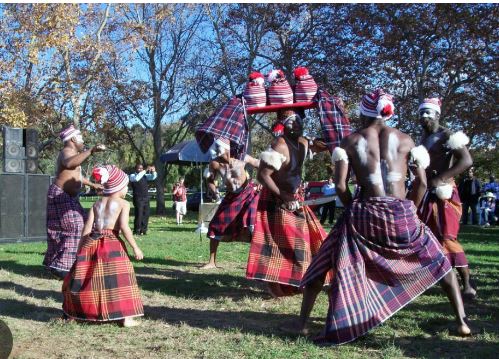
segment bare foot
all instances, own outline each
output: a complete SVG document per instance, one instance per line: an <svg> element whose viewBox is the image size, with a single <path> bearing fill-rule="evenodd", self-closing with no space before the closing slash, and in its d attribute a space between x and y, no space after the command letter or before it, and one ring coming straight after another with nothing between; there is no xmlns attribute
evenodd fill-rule
<svg viewBox="0 0 499 359"><path fill-rule="evenodd" d="M309 329L307 326L303 326L296 321L290 321L290 322L283 325L279 327L280 330L288 334L305 336L309 336L310 334Z"/></svg>
<svg viewBox="0 0 499 359"><path fill-rule="evenodd" d="M462 325L458 325L457 330L458 334L461 336L469 336L471 333L471 331L469 327L465 324L460 324Z"/></svg>
<svg viewBox="0 0 499 359"><path fill-rule="evenodd" d="M471 300L475 299L477 291L472 287L470 285L470 287L462 291L462 295L463 299L467 300Z"/></svg>
<svg viewBox="0 0 499 359"><path fill-rule="evenodd" d="M127 328L138 326L141 324L136 320L132 318L126 318L121 321L121 326Z"/></svg>
<svg viewBox="0 0 499 359"><path fill-rule="evenodd" d="M67 323L74 322L75 320L74 318L70 317L64 313L63 313L61 317L57 318L60 320Z"/></svg>
<svg viewBox="0 0 499 359"><path fill-rule="evenodd" d="M218 269L219 267L214 263L207 263L207 264L199 268L204 270L207 269Z"/></svg>

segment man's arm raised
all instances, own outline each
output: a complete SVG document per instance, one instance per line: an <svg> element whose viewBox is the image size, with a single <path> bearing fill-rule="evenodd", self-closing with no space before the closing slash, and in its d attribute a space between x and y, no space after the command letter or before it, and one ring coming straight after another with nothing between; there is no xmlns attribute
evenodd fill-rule
<svg viewBox="0 0 499 359"><path fill-rule="evenodd" d="M105 146L100 144L99 144L83 152L76 154L71 153L70 149L66 148L62 150L62 164L65 168L70 169L74 169L81 165L89 156L97 152L105 151Z"/></svg>

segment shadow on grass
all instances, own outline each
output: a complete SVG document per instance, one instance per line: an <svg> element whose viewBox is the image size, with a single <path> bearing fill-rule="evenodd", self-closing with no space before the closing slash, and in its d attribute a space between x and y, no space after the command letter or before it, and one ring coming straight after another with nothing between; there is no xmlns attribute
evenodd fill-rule
<svg viewBox="0 0 499 359"><path fill-rule="evenodd" d="M159 226L155 226L155 232L158 231L162 231L158 233L156 233L156 237L157 235L162 233L181 232L190 232L194 234L195 232L195 228L181 225L171 224L173 225Z"/></svg>
<svg viewBox="0 0 499 359"><path fill-rule="evenodd" d="M469 339L458 339L454 340L435 337L426 338L420 337L398 337L394 340L393 345L401 350L405 357L438 359L443 358L492 358L497 356L497 343L474 339L472 335Z"/></svg>
<svg viewBox="0 0 499 359"><path fill-rule="evenodd" d="M157 320L173 325L186 324L190 326L203 329L212 328L222 330L239 330L244 333L263 334L269 334L283 338L292 336L280 331L278 328L287 322L295 321L299 318L295 315L270 313L266 312L242 311L238 312L172 308L161 306L148 306L144 306L145 316Z"/></svg>
<svg viewBox="0 0 499 359"><path fill-rule="evenodd" d="M50 307L41 307L37 305L29 304L25 302L12 299L0 299L0 315L20 319L31 320L35 321L44 322L48 322L48 321L62 316L62 310Z"/></svg>
<svg viewBox="0 0 499 359"><path fill-rule="evenodd" d="M47 279L51 279L58 280L46 270L44 266L40 265L33 265L21 264L15 261L5 260L0 260L0 268L20 275L26 276L30 276L38 278Z"/></svg>
<svg viewBox="0 0 499 359"><path fill-rule="evenodd" d="M190 262L178 261L171 259L167 258L145 257L141 260L141 263L146 264L144 265L152 264L168 266L195 266L200 264L196 262ZM144 267L135 267L136 271Z"/></svg>
<svg viewBox="0 0 499 359"><path fill-rule="evenodd" d="M236 301L241 300L245 297L269 298L263 289L264 285L254 281L250 281L243 277L222 273L196 273L170 269L161 269L145 267L135 269L139 286L144 290L151 291L155 291L172 296L193 299L199 299L229 297ZM148 277L148 275L162 276L162 279Z"/></svg>
<svg viewBox="0 0 499 359"><path fill-rule="evenodd" d="M44 254L45 256L45 251L33 251L13 250L5 250L4 253L17 254L31 254L39 256L43 259Z"/></svg>
<svg viewBox="0 0 499 359"><path fill-rule="evenodd" d="M62 303L63 297L62 292L58 292L51 290L42 290L26 287L22 285L18 284L12 282L0 281L0 289L14 290L15 293L25 296L33 297L39 299L44 300L50 298L54 300ZM62 286L62 280L61 283Z"/></svg>
<svg viewBox="0 0 499 359"><path fill-rule="evenodd" d="M454 314L450 302L445 301L441 303L429 304L416 302L409 305L406 310L421 312L425 312L425 317L417 325L426 332L433 335L447 329L452 333L455 328L455 322L453 319L449 320L449 317L453 318ZM476 300L464 303L466 315L470 319L470 327L473 333L493 332L499 335L499 326L497 308L497 301L485 300L487 301Z"/></svg>

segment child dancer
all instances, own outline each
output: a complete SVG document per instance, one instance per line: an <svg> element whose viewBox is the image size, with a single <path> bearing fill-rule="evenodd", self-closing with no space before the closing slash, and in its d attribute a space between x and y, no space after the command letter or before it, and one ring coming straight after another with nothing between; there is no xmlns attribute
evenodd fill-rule
<svg viewBox="0 0 499 359"><path fill-rule="evenodd" d="M120 230L133 250L137 260L143 259L143 253L137 245L128 224L130 207L129 202L123 199L127 192L128 176L116 166L106 166L93 169L93 177L104 186L103 197L93 205L83 229L82 238L78 248L76 260L69 273L65 278L62 289L64 297L63 310L66 316L73 319L88 321L117 321L125 327L131 327L139 324L132 318L143 315L143 307L133 267L129 259L125 244L119 236Z"/></svg>

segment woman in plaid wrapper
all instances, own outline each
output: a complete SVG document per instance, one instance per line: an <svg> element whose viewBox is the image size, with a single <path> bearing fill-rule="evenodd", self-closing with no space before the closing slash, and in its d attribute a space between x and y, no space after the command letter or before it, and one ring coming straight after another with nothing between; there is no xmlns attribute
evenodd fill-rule
<svg viewBox="0 0 499 359"><path fill-rule="evenodd" d="M110 321L119 321L123 326L128 327L138 325L132 318L143 315L143 307L133 267L129 259L125 244L119 236L120 230L132 249L137 260L143 259L143 254L134 239L131 230L128 225L130 206L129 202L123 199L127 193L128 177L125 173L115 166L106 166L94 169L93 175L96 180L104 185L104 197L94 204L83 229L83 233L78 250L75 263L66 277L63 284L63 293L64 297L63 310L66 316L72 319L101 322Z"/></svg>

